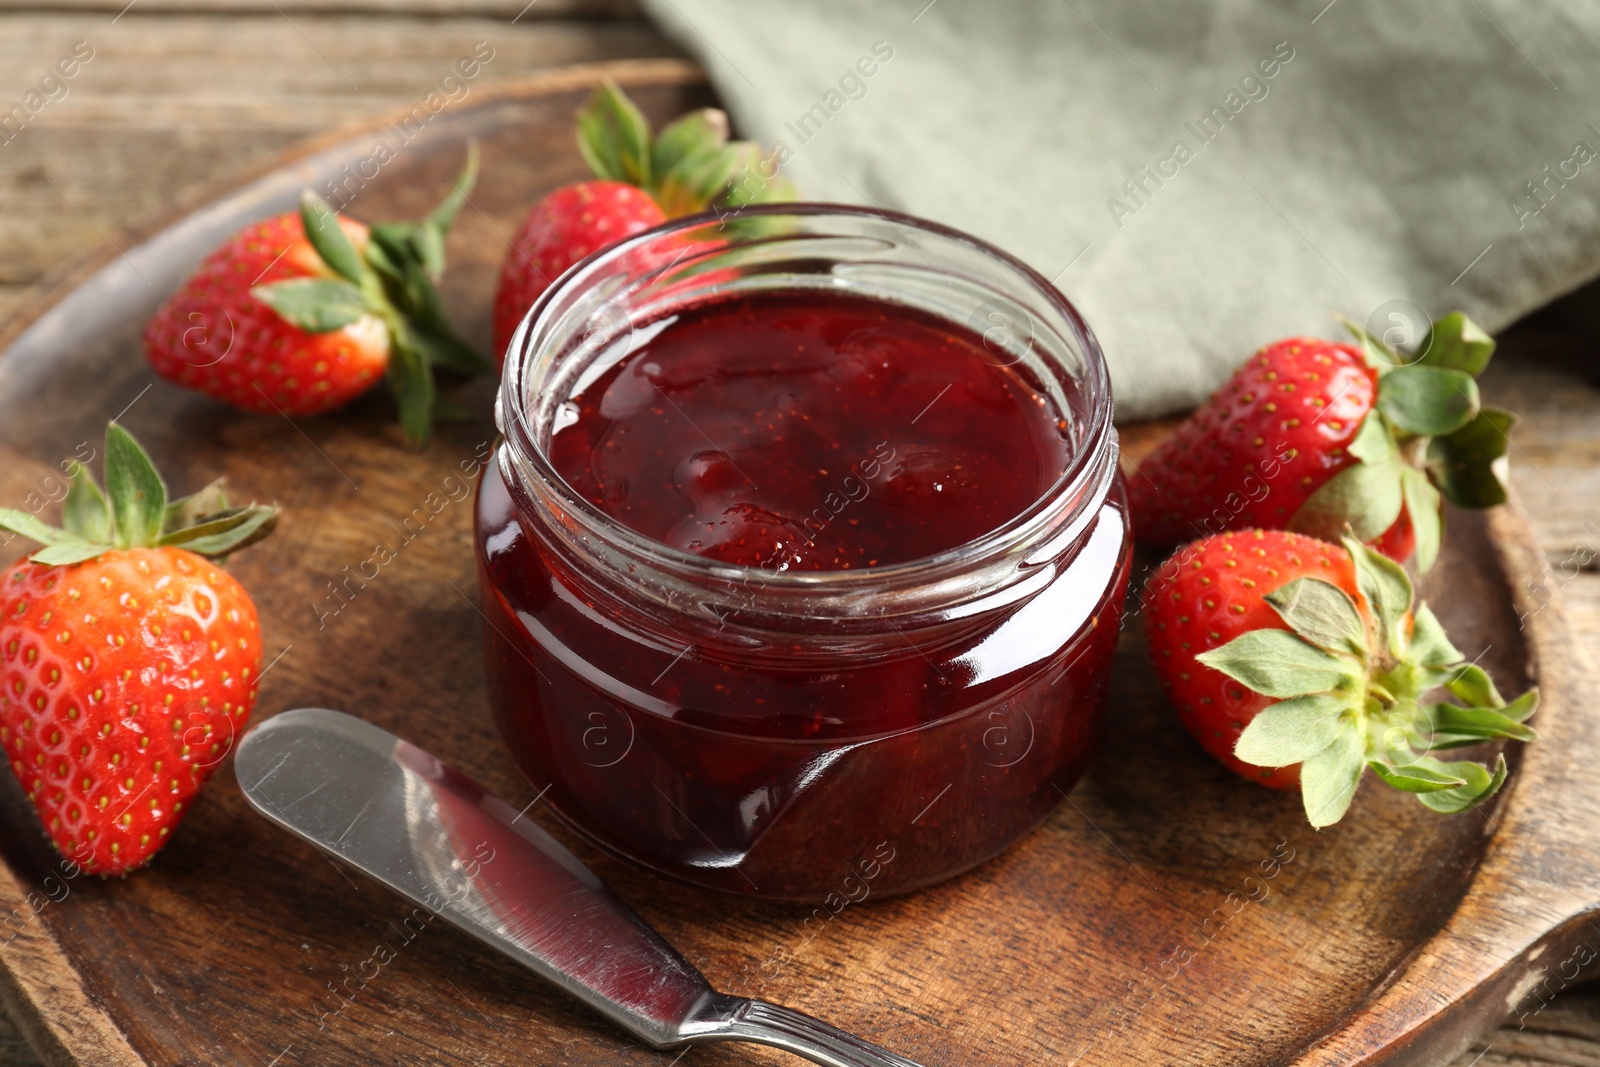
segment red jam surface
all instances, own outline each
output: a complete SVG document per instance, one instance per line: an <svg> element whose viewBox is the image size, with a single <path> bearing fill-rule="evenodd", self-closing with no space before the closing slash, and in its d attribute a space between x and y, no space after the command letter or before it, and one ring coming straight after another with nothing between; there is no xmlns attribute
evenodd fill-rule
<svg viewBox="0 0 1600 1067"><path fill-rule="evenodd" d="M476 508L491 697L500 729L520 766L561 817L609 851L703 887L816 904L908 890L946 878L991 857L1039 824L1084 771L1097 727L1129 568L1129 540L1120 481L1085 533L1055 561L1052 579L1025 599L977 600L934 628L908 633L891 623L840 653L806 643L755 640L734 621L720 629L703 618L663 619L562 553L527 491L506 483L499 463L487 465ZM771 572L860 570L947 552L1003 525L1045 495L1069 462L1071 446L1053 405L1017 369L1001 366L975 333L907 308L846 295L786 292L701 304L641 330L646 340L622 361L582 385L559 420L548 453L572 487L622 524L670 546Z"/></svg>
<svg viewBox="0 0 1600 1067"><path fill-rule="evenodd" d="M668 545L726 562L784 570L846 570L922 558L967 543L1013 519L1048 490L1069 462L1064 428L1047 399L997 359L973 333L912 309L853 296L780 292L699 305L642 330L649 340L574 397L575 410L553 437L550 458L570 486L621 523Z"/></svg>

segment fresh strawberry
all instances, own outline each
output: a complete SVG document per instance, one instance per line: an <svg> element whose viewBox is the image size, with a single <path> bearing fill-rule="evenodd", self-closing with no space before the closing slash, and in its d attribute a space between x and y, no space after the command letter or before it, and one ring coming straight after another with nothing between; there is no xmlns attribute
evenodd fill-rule
<svg viewBox="0 0 1600 1067"><path fill-rule="evenodd" d="M564 186L538 201L514 238L512 249L503 264L495 295L493 311L493 345L501 361L518 325L542 292L571 266L608 245L666 221L666 216L652 196L635 186L617 181L593 180Z"/></svg>
<svg viewBox="0 0 1600 1067"><path fill-rule="evenodd" d="M1208 533L1247 528L1286 529L1332 539L1350 525L1358 537L1402 562L1415 552L1419 568L1426 571L1436 559L1442 534L1441 495L1460 507L1483 508L1502 503L1507 495L1494 463L1507 451L1513 415L1481 406L1475 378L1489 362L1495 343L1459 311L1435 323L1416 358L1409 360L1352 326L1361 346L1294 337L1262 348L1142 464L1129 486L1135 529L1142 542L1163 549Z"/></svg>
<svg viewBox="0 0 1600 1067"><path fill-rule="evenodd" d="M578 261L619 241L670 219L703 211L715 204L730 206L795 198L790 183L775 177L775 163L750 142L729 142L728 119L720 110L704 109L682 115L653 136L647 119L615 84L607 80L597 89L578 117L578 147L596 179L561 187L538 202L514 237L497 286L493 316L493 344L501 361L519 324L542 292Z"/></svg>
<svg viewBox="0 0 1600 1067"><path fill-rule="evenodd" d="M387 376L399 406L402 425L413 441L427 440L435 408L434 369L470 376L488 364L452 333L434 286L444 269L444 238L476 178L476 150L470 148L468 163L449 196L421 222L365 225L336 215L326 203L308 191L298 211L254 223L215 251L147 324L144 339L148 360L163 377L249 411L311 416L341 407Z"/></svg>
<svg viewBox="0 0 1600 1067"><path fill-rule="evenodd" d="M1365 768L1441 813L1465 810L1492 796L1506 777L1503 755L1492 770L1472 761L1442 762L1429 753L1497 738L1534 739L1525 721L1537 707L1537 689L1507 705L1481 667L1464 662L1427 605L1414 603L1412 585L1400 565L1348 536L1338 545L1290 532L1251 530L1218 534L1186 546L1161 566L1151 600L1147 633L1158 676L1185 726L1209 753L1237 773L1275 789L1301 788L1306 814L1314 827L1329 825L1343 817ZM1442 686L1464 704L1421 702L1428 693Z"/></svg>
<svg viewBox="0 0 1600 1067"><path fill-rule="evenodd" d="M219 483L169 504L165 486L147 457L127 431L112 423L106 435L106 496L86 469L75 465L64 507L65 531L49 527L27 513L0 508L0 526L47 546L0 574L0 744L57 850L84 869L104 875L121 875L144 865L167 840L251 713L262 664L256 608L240 584L208 557L219 557L265 536L276 522L276 508L228 506Z"/></svg>

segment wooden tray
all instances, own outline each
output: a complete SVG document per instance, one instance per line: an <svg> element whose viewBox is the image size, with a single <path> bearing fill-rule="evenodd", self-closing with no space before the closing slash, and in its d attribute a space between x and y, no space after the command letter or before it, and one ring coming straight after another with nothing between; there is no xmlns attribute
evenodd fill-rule
<svg viewBox="0 0 1600 1067"><path fill-rule="evenodd" d="M716 899L578 849L720 987L792 1003L930 1064L1327 1064L1440 1062L1484 1028L1513 1012L1531 1012L1598 953L1600 930L1586 920L1600 901L1600 779L1582 768L1600 753L1584 665L1558 603L1540 606L1523 592L1544 566L1523 518L1511 507L1483 516L1452 515L1450 550L1425 586L1457 642L1512 690L1536 679L1545 692L1538 745L1512 752L1514 780L1489 810L1445 819L1368 782L1344 823L1316 834L1304 825L1297 798L1261 790L1224 773L1189 740L1153 689L1136 626L1126 634L1107 739L1093 772L1037 834L969 875L911 897L854 903L840 913ZM336 416L298 422L241 414L154 380L137 349L142 320L214 243L249 220L287 206L395 136L382 125L326 140L141 242L113 234L121 249L38 300L36 314L0 337L0 501L28 507L51 492L57 463L120 414L180 486L196 487L215 472L286 509L280 533L233 565L260 605L269 658L257 717L309 703L344 708L429 747L521 807L535 796L495 742L484 700L466 504L450 473L492 437L489 381L464 393L478 418L447 428L429 452L405 448L381 395ZM408 933L401 903L249 813L238 793L226 766L153 868L125 881L74 880L66 900L50 901L45 880L57 863L9 775L0 791L0 996L48 1061L99 1064L607 1064L676 1061L647 1051L475 943L437 924ZM350 208L369 221L415 215L437 197L470 135L484 143L484 179L451 239L447 300L472 339L486 343L489 296L509 231L538 193L581 175L570 123L598 68L548 75L445 111L359 192ZM676 61L610 66L656 121L709 99L699 73ZM335 616L328 586L417 508L442 501L422 534ZM730 1047L690 1052L694 1063L792 1062L777 1054ZM343 1011L328 989L357 971L369 979ZM1131 452L1147 450L1159 427L1127 432Z"/></svg>

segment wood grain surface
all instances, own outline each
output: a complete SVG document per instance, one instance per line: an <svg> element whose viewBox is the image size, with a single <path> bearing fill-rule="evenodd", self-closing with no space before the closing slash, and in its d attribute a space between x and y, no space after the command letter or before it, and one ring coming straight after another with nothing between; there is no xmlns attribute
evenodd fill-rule
<svg viewBox="0 0 1600 1067"><path fill-rule="evenodd" d="M561 7L584 18L549 18L549 0L532 5L483 5L460 17L418 17L430 8L413 5L408 14L387 14L399 4L290 5L184 4L180 15L143 0L119 17L124 4L75 4L48 11L0 15L0 110L8 110L80 41L95 54L65 86L66 96L46 104L12 140L0 144L0 319L10 314L27 285L109 244L124 245L130 226L169 216L228 175L239 174L272 159L297 140L414 105L435 89L454 63L482 40L495 52L459 102L544 68L586 61L673 55L677 51L643 21L600 17L616 5L567 3Z"/></svg>
<svg viewBox="0 0 1600 1067"><path fill-rule="evenodd" d="M23 91L30 79L15 72L54 61L53 48L68 48L92 22L103 33L141 27L144 37L131 33L124 39L136 43L103 48L73 87L73 95L41 113L38 124L0 150L0 249L8 280L18 286L8 295L11 310L27 303L20 287L106 240L118 242L131 220L166 214L220 176L258 163L287 141L307 132L408 102L433 69L454 61L452 47L467 48L486 34L473 35L490 16L500 16L496 29L525 49L526 63L618 54L661 54L671 49L637 22L609 20L622 9L604 11L609 21L572 21L549 17L553 9L540 4L508 32L505 27L516 12L482 4L470 18L437 18L429 5L346 3L334 14L311 12L302 20L305 5L282 5L292 22L266 7L260 22L203 14L208 5L188 4L178 11L157 11L156 5L147 1L113 24L116 9L91 5L74 14L0 13L0 66L17 84L0 88ZM1592 524L1597 516L1597 404L1592 382L1584 377L1584 366L1594 355L1594 342L1554 314L1530 325L1513 338L1485 388L1528 416L1512 467L1541 537L1550 571L1542 576L1531 571L1523 592L1529 603L1569 601L1577 631L1592 648L1600 646L1600 595L1593 560L1600 538ZM294 878L259 883L287 899L272 902L247 922L246 939L258 944L283 939L270 931L303 929L311 925L293 901L316 900L332 909L334 919L347 925L345 938L321 933L304 941L298 969L307 980L337 971L337 962L357 963L363 936L380 930L392 900L347 885L313 854L293 870ZM348 1038L403 1044L404 1029L427 1019L431 1006L417 988L424 974L488 971L490 988L463 987L451 1009L499 1016L507 989L525 1000L543 995L449 934L441 933L437 949L420 943L415 967L401 966L395 985L408 988L389 993L379 989L364 1019L352 1018ZM347 475L373 495L396 500L432 473L426 462L416 460L394 445L380 400L366 403L349 426L335 426L323 421L306 428L329 459L328 469L311 469L301 493L330 501ZM1486 1046L1481 1063L1596 1063L1595 996L1581 992L1558 994L1549 1006L1492 1035L1459 1062L1466 1064ZM295 581L293 559L310 554L323 566L355 558L363 528L339 530L327 509L317 513L318 522L283 531L281 551L240 567L256 585L271 586ZM220 952L225 940L211 942L203 934L227 924L215 895L199 880L177 879L137 902L107 897L99 903L111 913L129 909L143 922L169 918L194 926L179 942ZM140 1044L158 1048L185 1014L173 1006L174 999L216 997L214 991L152 972L130 976L129 989L115 984L85 991L111 1014L119 1014L149 999L150 1010ZM287 427L263 438L264 428L232 426L214 410L197 409L181 400L160 409L162 419L175 414L180 423L247 452L256 444L265 456L291 439ZM474 625L464 606L449 607L419 597L423 589L379 588L349 621L354 629L395 612L435 612L465 635ZM388 42L410 43L410 70L420 76L414 82L382 81L385 72L369 62L355 82L381 86L368 97L341 80L366 54L362 36L375 34ZM824 958L806 961L808 978L827 985L833 963L848 957L848 945L870 940L892 909L914 906L891 903L863 909L858 929L840 928L840 944L825 947ZM217 1003L217 1051L195 1062L230 1060L262 1035L245 1033L241 1006L225 1001ZM182 839L172 847L173 866L188 862L207 868L203 834L226 833L237 813L220 807L208 813L196 812L187 853L179 854ZM419 568L454 566L453 557L465 558L465 525L462 516L453 516L436 544L419 545L412 562ZM306 668L291 689L263 694L263 710L275 710L297 693L310 693L339 683L339 665L323 656ZM1092 818L1125 850L1131 842L1112 822L1121 809L1091 781L1075 798L1082 804L1085 824ZM694 900L669 892L656 915L670 935L692 941ZM98 116L88 107L79 119L67 120L75 103L93 102L87 79L101 60L121 55L143 58L118 69L116 82L105 74ZM393 678L376 678L364 698L368 706L351 708L384 722L385 706L416 697ZM458 692L442 694L437 707L478 708L476 665L464 654L448 665L465 681ZM469 253L453 281L452 299L461 304L473 286L484 286L497 254L477 263ZM549 1016L572 1043L566 1050L577 1061L578 1045L595 1039L595 1026L574 1013L557 1010ZM1165 886L1168 870L1196 859L1156 848L1156 857L1132 852L1142 870ZM462 238L451 249L494 248L491 220L464 221ZM188 40L189 74L206 73L201 81L182 76L182 62L161 70L149 69L170 45ZM478 766L469 758L460 761L509 793L520 785L505 767ZM701 961L713 975L737 987L738 961L713 955ZM655 892L635 876L608 869L634 898ZM338 40L325 62L301 35L313 23L329 32L315 41L325 51ZM939 1019L931 996L914 997L908 1011ZM558 157L545 176L574 172L575 159L559 160L560 144L548 146ZM250 463L233 476L242 483L253 474L272 482L271 474ZM416 645L396 648L400 661L429 643L415 633L406 639ZM262 99L272 99L272 106L257 107L248 78L261 79ZM275 591L259 598L305 613L305 604L291 605ZM143 433L149 418L141 403L129 421ZM693 1058L742 1062L730 1053L695 1053ZM619 1061L636 1054L613 1039L610 1051ZM291 104L323 116L319 122L294 117ZM257 38L275 18L279 35L268 43ZM905 1019L890 1018L890 1033L916 1029ZM770 919L741 913L736 925L760 925ZM1212 855L1213 875L1237 856ZM289 63L283 58L297 40L306 54ZM303 452L283 458L293 466L316 460ZM46 428L46 437L65 441L71 430ZM747 943L733 952L743 951L759 965L762 954ZM894 968L904 964L878 956L869 966ZM0 1029L0 1064L6 1064L7 1034ZM188 145L187 160L173 161L173 147ZM304 619L283 626L286 645L291 631L305 625ZM1130 867L1125 873L1134 893L1142 892ZM447 446L472 447L469 433ZM1019 916L1016 938L1032 935ZM1198 1025L1190 1012L1180 1024L1187 1030ZM57 118L57 141L43 136ZM1238 1038L1250 1044L1258 1039L1245 1028ZM433 194L419 187L415 198L421 203ZM1135 849L1149 849L1130 828ZM395 464L374 461L372 447ZM500 71L490 64L482 85ZM91 1011L78 1025L95 1026ZM313 887L309 896L296 891L307 882ZM1062 1058L1070 1060L1073 1048L1059 1048ZM337 954L346 948L358 954L347 959ZM226 960L216 961L219 974L227 972ZM582 14L593 15L601 9L583 6ZM137 985L141 979L150 991L148 999ZM676 917L668 914L675 905L684 911Z"/></svg>

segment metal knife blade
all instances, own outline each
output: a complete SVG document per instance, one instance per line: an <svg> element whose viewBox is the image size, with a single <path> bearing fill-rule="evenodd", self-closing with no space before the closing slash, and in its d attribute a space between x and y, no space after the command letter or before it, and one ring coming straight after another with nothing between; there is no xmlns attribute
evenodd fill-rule
<svg viewBox="0 0 1600 1067"><path fill-rule="evenodd" d="M829 1067L918 1067L915 1063L794 1010L760 1001L721 994L565 847L506 803L426 752L372 725L338 711L310 708L285 712L256 727L238 744L235 775L247 800L261 814L504 953L568 992L652 1047L665 1048L689 1042L746 1041L782 1048Z"/></svg>

